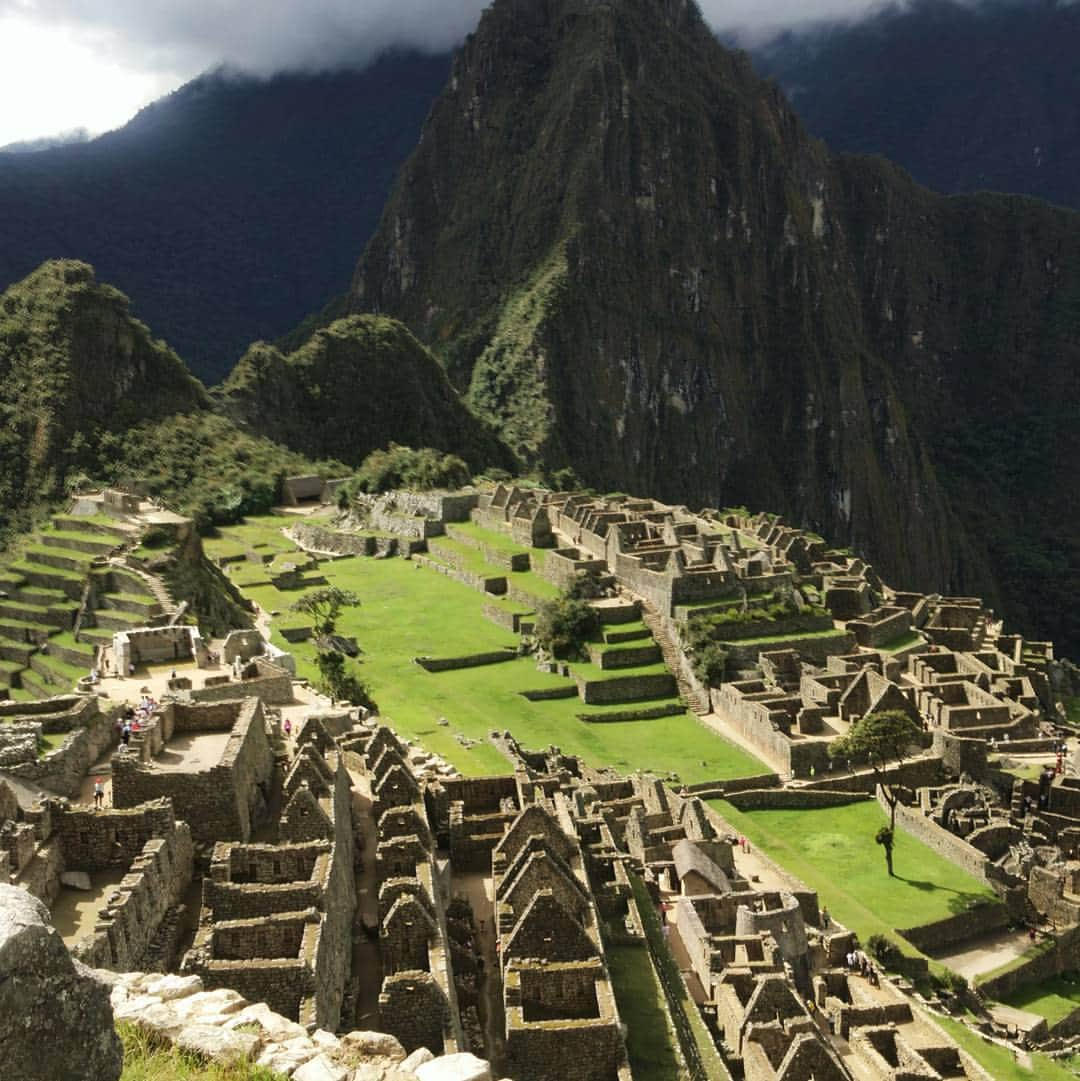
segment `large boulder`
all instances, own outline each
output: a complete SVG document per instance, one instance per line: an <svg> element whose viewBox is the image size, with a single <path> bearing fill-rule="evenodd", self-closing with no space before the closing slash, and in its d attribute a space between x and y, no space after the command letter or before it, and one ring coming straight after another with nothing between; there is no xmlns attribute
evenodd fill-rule
<svg viewBox="0 0 1080 1081"><path fill-rule="evenodd" d="M95 978L91 970L72 959L58 932L50 925L48 911L42 903L22 889L0 884L0 1074L23 1081L117 1081L122 1071L123 1049L114 1025L109 988Z"/></svg>

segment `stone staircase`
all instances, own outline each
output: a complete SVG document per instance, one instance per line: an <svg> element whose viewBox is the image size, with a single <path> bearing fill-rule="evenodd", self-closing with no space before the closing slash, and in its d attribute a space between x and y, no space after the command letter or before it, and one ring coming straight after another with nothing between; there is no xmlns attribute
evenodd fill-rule
<svg viewBox="0 0 1080 1081"><path fill-rule="evenodd" d="M705 715L711 712L711 703L707 694L696 689L688 682L683 673L684 654L681 646L668 630L665 622L654 608L642 602L641 607L641 620L649 629L655 641L660 648L665 665L675 677L680 695L695 714Z"/></svg>

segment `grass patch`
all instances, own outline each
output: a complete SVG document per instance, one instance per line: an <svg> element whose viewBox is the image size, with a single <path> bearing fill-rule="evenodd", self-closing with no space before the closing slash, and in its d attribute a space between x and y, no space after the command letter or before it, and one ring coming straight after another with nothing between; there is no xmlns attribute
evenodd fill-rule
<svg viewBox="0 0 1080 1081"><path fill-rule="evenodd" d="M916 632L911 631L889 641L878 647L879 652L893 653L908 649L923 642L923 637Z"/></svg>
<svg viewBox="0 0 1080 1081"><path fill-rule="evenodd" d="M965 1025L952 1019L935 1016L934 1021L965 1050L983 1066L996 1081L1075 1081L1076 1075L1075 1066L1071 1069L1037 1053L1031 1053L1032 1069L1025 1068L1017 1064L1013 1051L985 1039Z"/></svg>
<svg viewBox="0 0 1080 1081"><path fill-rule="evenodd" d="M494 550L507 554L516 554L527 553L534 554L530 548L520 545L508 534L489 529L471 522L451 523L449 528L455 532L471 538L485 545Z"/></svg>
<svg viewBox="0 0 1080 1081"><path fill-rule="evenodd" d="M1080 974L1073 972L1061 975L1034 985L1030 985L1019 988L1003 999L1006 1004L1044 1017L1050 1027L1061 1021L1080 1006Z"/></svg>
<svg viewBox="0 0 1080 1081"><path fill-rule="evenodd" d="M676 1039L668 1021L664 997L647 952L643 946L607 946L606 955L621 1019L627 1027L627 1050L635 1081L673 1081L687 1077L682 1067Z"/></svg>
<svg viewBox="0 0 1080 1081"><path fill-rule="evenodd" d="M578 697L530 703L520 691L567 685L565 678L538 671L531 659L433 674L413 663L416 656L446 657L492 651L515 644L514 635L482 616L483 607L494 599L409 560L375 560L358 557L320 563L319 569L332 585L358 593L362 606L343 612L338 624L339 633L355 636L364 654L356 672L366 682L381 711L403 736L416 738L468 775L506 773L511 764L486 741L491 730L510 730L528 748L555 745L595 766L677 772L686 783L767 773L762 763L685 714L648 721L590 724L577 719L578 712L618 712L628 704L588 707ZM289 645L278 631L297 616L289 611L304 591L283 592L268 584L251 586L238 582L234 568L229 577L266 610L281 613L273 622L273 641L294 654L299 675L316 680L312 642ZM460 734L482 742L466 750L454 736ZM243 541L245 526L223 530ZM449 725L437 724L445 716Z"/></svg>
<svg viewBox="0 0 1080 1081"><path fill-rule="evenodd" d="M894 856L896 877L888 877L881 847L874 842L875 832L889 820L875 801L815 810L768 810L741 812L724 800L712 803L728 822L792 874L816 890L834 918L858 934L864 944L873 933L887 934L911 954L918 951L895 935L895 930L934 922L967 909L977 902L996 900L991 890L919 841L897 829Z"/></svg>
<svg viewBox="0 0 1080 1081"><path fill-rule="evenodd" d="M124 1047L124 1065L120 1081L285 1081L283 1075L249 1063L239 1063L234 1065L204 1064L199 1057L188 1054L148 1037L130 1023L121 1023L116 1026Z"/></svg>

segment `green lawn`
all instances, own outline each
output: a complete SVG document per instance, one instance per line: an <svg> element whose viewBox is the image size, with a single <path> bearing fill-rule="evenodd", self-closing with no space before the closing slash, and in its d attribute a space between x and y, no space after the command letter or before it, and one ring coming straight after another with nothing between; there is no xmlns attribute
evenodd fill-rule
<svg viewBox="0 0 1080 1081"><path fill-rule="evenodd" d="M472 538L494 550L509 554L530 553L535 563L540 563L540 552L532 550L519 544L508 534L483 527L472 521L462 523L453 523L449 526L450 530Z"/></svg>
<svg viewBox="0 0 1080 1081"><path fill-rule="evenodd" d="M644 946L607 946L606 957L622 1022L627 1026L627 1050L635 1081L680 1081L687 1076L681 1065L676 1039L668 1021L663 994Z"/></svg>
<svg viewBox="0 0 1080 1081"><path fill-rule="evenodd" d="M936 921L963 910L979 899L995 900L993 891L917 840L897 829L894 856L895 878L888 877L882 849L873 840L879 827L887 824L887 817L876 802L870 801L833 808L813 810L769 810L741 812L725 801L714 801L715 808L734 827L778 863L815 890L834 918L857 933L864 944L872 933L891 934L896 930Z"/></svg>
<svg viewBox="0 0 1080 1081"><path fill-rule="evenodd" d="M954 1020L935 1016L934 1020L965 1050L975 1058L996 1081L1075 1081L1077 1058L1072 1060L1072 1069L1037 1053L1031 1055L1033 1069L1022 1068L1016 1061L1014 1053L1008 1049L985 1039L962 1023Z"/></svg>
<svg viewBox="0 0 1080 1081"><path fill-rule="evenodd" d="M1080 1006L1080 973L1073 972L1064 974L1038 984L1021 987L1003 1000L1009 1005L1044 1017L1050 1027L1061 1021Z"/></svg>
<svg viewBox="0 0 1080 1081"><path fill-rule="evenodd" d="M887 642L878 648L880 652L893 653L910 648L917 645L923 641L922 636L915 632L911 631Z"/></svg>
<svg viewBox="0 0 1080 1081"><path fill-rule="evenodd" d="M382 711L402 735L418 739L469 775L507 772L511 764L486 741L491 730L510 730L527 747L545 747L553 743L597 766L675 772L687 783L765 773L766 766L685 714L648 721L589 723L578 720L577 713L616 712L628 705L586 706L578 697L531 703L519 692L567 685L563 678L538 671L531 659L433 674L413 663L416 656L448 657L491 651L515 644L515 636L482 616L489 597L410 560L353 558L320 563L320 570L332 584L360 595L362 605L341 615L338 631L356 637L363 651L359 672ZM282 613L274 624L274 642L295 654L299 674L315 679L313 643L287 644L276 630L278 625L297 621L289 609L304 592L283 592L268 584L251 586L238 582L235 567L229 576L265 609ZM579 668L593 678L610 678L620 674L581 664ZM454 737L458 733L483 742L467 750ZM243 538L245 526L222 531ZM448 718L449 726L439 726L439 717ZM650 672L653 665L635 671Z"/></svg>

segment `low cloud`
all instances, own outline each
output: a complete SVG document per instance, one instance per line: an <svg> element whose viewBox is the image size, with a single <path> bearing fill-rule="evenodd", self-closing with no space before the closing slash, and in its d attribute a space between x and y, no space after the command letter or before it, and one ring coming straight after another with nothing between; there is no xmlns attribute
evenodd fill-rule
<svg viewBox="0 0 1080 1081"><path fill-rule="evenodd" d="M361 64L388 47L403 46L436 52L454 47L475 26L488 0L0 0L0 17L13 14L45 25L72 30L94 42L96 50L118 65L154 71L194 72L223 63L258 75L293 69L325 69ZM701 0L703 13L718 32L756 36L817 21L860 18L887 5L875 0Z"/></svg>

